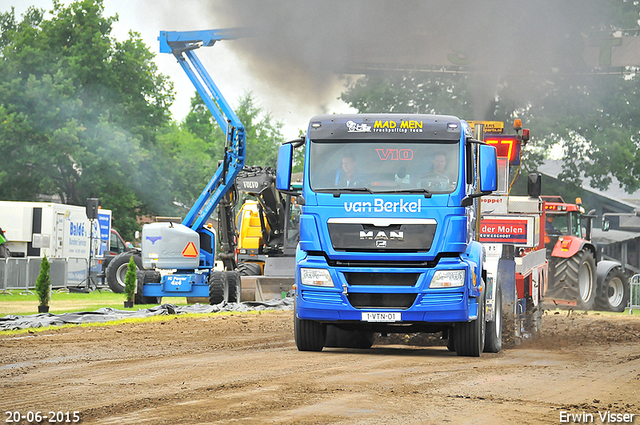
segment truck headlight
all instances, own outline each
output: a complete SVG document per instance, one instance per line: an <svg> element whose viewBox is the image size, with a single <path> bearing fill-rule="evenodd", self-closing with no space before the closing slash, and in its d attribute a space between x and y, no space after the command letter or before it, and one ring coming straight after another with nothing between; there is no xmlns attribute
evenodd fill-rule
<svg viewBox="0 0 640 425"><path fill-rule="evenodd" d="M465 279L465 270L438 270L431 279L430 288L460 287L464 285Z"/></svg>
<svg viewBox="0 0 640 425"><path fill-rule="evenodd" d="M334 287L333 281L328 270L326 269L300 268L301 276L301 283L304 285L316 286L327 287Z"/></svg>

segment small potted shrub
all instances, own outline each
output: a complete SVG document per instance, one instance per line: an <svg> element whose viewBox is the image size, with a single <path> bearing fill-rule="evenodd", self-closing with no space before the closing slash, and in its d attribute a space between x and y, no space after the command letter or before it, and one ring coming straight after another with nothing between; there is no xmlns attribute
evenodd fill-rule
<svg viewBox="0 0 640 425"><path fill-rule="evenodd" d="M135 294L137 282L136 272L137 268L132 255L127 267L128 269L125 276L125 285L124 292L126 296L126 300L124 303L124 308L129 308L133 307Z"/></svg>
<svg viewBox="0 0 640 425"><path fill-rule="evenodd" d="M38 313L45 313L49 311L50 291L51 284L50 275L50 263L49 263L46 255L42 258L41 265L41 269L36 281L35 289L39 300Z"/></svg>

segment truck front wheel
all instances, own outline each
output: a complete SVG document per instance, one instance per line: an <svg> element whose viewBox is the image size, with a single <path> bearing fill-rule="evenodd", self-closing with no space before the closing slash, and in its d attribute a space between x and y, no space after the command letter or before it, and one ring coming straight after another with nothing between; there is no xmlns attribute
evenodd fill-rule
<svg viewBox="0 0 640 425"><path fill-rule="evenodd" d="M140 255L134 252L125 252L114 257L108 265L105 271L105 274L109 288L115 293L123 293L125 285L125 276L127 271L127 267L131 257L134 256L134 261L138 270L142 269L142 261Z"/></svg>
<svg viewBox="0 0 640 425"><path fill-rule="evenodd" d="M326 330L327 326L315 321L300 319L297 316L297 309L294 305L294 337L296 345L299 351L322 351L326 337Z"/></svg>
<svg viewBox="0 0 640 425"><path fill-rule="evenodd" d="M464 356L479 357L484 349L486 325L484 314L485 309L484 294L482 293L478 300L478 311L477 318L473 321L456 324L454 332L454 343L456 352L460 356Z"/></svg>

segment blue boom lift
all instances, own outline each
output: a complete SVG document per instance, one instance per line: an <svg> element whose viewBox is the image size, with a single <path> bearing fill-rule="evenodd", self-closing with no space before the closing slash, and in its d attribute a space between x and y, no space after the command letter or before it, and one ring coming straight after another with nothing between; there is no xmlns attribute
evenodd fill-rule
<svg viewBox="0 0 640 425"><path fill-rule="evenodd" d="M245 132L242 124L196 55L195 50L203 46L213 46L216 41L238 38L237 30L205 30L201 31L173 32L163 31L159 35L160 52L174 55L220 126L226 133L224 158L214 175L182 222L161 222L144 225L142 233L142 265L145 270L139 271L137 299L141 302L153 301L158 297L208 297L212 305L224 301L240 301L240 279L237 271L213 271L215 258L216 237L214 231L206 222L215 208L223 203L238 174L242 170L245 159ZM158 269L168 270L162 276Z"/></svg>

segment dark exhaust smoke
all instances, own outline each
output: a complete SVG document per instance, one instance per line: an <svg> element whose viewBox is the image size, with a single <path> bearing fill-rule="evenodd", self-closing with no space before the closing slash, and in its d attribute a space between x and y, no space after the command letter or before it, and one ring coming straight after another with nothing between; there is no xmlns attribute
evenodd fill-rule
<svg viewBox="0 0 640 425"><path fill-rule="evenodd" d="M225 27L246 27L255 35L235 42L233 48L245 57L248 69L257 77L267 81L287 96L293 96L308 103L317 101L330 89L335 90L336 75L388 69L430 69L441 65L472 64L478 88L474 102L478 113L482 114L496 95L498 86L508 75L518 75L519 89L511 91L526 99L538 83L537 75L576 65L588 31L605 29L599 23L608 12L606 2L594 0L519 0L453 1L446 0L217 0L209 3L205 11L210 14L212 23Z"/></svg>

